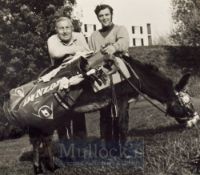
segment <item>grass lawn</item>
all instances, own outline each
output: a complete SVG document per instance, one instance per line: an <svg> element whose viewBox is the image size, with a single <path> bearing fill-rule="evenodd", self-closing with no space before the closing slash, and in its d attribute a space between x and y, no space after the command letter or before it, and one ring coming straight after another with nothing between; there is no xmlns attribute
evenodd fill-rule
<svg viewBox="0 0 200 175"><path fill-rule="evenodd" d="M120 174L132 174L159 175L194 175L198 174L198 164L193 162L194 159L200 152L199 148L200 138L199 126L189 129L184 129L178 126L173 118L166 116L145 101L141 101L135 104L131 102L130 109L129 134L129 140L133 140L137 138L144 140L144 165L142 170L138 171L133 171L131 167L119 169L105 166L93 167L84 167L66 166L66 168L57 170L54 174L77 174L84 175L93 174L91 175L100 174L111 174L115 175ZM32 165L30 161L20 161L20 157L22 154L31 150L31 145L30 147L28 136L23 137L15 140L6 140L0 142L0 175L29 175L33 174ZM99 137L99 117L98 113L87 114L87 120L88 138ZM196 108L199 113L200 110L200 99L193 99ZM191 162L195 163L191 164Z"/></svg>

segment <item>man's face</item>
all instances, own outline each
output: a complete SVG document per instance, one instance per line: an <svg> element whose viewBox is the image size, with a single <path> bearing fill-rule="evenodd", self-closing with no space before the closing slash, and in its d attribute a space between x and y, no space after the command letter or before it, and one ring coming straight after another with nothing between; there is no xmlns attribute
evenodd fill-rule
<svg viewBox="0 0 200 175"><path fill-rule="evenodd" d="M106 9L101 10L98 15L98 19L102 26L102 27L106 27L111 25L112 23L112 16L110 10L108 8L104 8Z"/></svg>
<svg viewBox="0 0 200 175"><path fill-rule="evenodd" d="M71 40L72 36L72 25L70 21L66 20L62 20L58 22L57 21L56 28L56 29L58 36L62 41L67 43Z"/></svg>

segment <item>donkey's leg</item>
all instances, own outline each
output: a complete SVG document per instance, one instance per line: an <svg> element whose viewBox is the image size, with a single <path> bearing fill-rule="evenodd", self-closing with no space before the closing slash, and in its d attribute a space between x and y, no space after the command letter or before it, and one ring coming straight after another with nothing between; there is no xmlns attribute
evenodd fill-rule
<svg viewBox="0 0 200 175"><path fill-rule="evenodd" d="M38 174L42 172L40 161L40 156L39 152L40 144L41 144L40 140L36 140L34 144L33 145L33 164L35 173Z"/></svg>
<svg viewBox="0 0 200 175"><path fill-rule="evenodd" d="M71 113L71 115L73 119L73 138L83 139L87 137L86 122L84 113L73 113L75 112Z"/></svg>
<svg viewBox="0 0 200 175"><path fill-rule="evenodd" d="M66 140L68 138L67 133L67 129L69 129L65 122L64 122L62 123L61 123L57 129L57 132L59 140Z"/></svg>
<svg viewBox="0 0 200 175"><path fill-rule="evenodd" d="M101 140L110 141L112 140L112 123L111 110L111 106L109 105L106 107L101 109L100 112L100 134Z"/></svg>
<svg viewBox="0 0 200 175"><path fill-rule="evenodd" d="M38 135L38 137L33 137L33 136L29 134L30 140L31 145L32 143L33 149L33 166L35 174L39 174L43 172L41 168L40 159L39 149L40 147L41 141Z"/></svg>
<svg viewBox="0 0 200 175"><path fill-rule="evenodd" d="M118 125L117 127L120 127L118 128L119 136L119 140L122 145L124 145L126 143L128 132L129 115L129 107L128 98L129 100L128 96L124 96L121 100L118 100L119 112Z"/></svg>
<svg viewBox="0 0 200 175"><path fill-rule="evenodd" d="M119 139L120 133L119 134L120 130L118 129L120 129L119 116L115 117L113 119L113 128L112 126L113 132L113 140L115 143L119 143L120 137Z"/></svg>
<svg viewBox="0 0 200 175"><path fill-rule="evenodd" d="M64 112L66 113L62 114L63 115L55 118L56 120L57 126L58 126L56 130L57 130L57 133L60 141L65 140L72 138L71 123L72 121L70 112Z"/></svg>
<svg viewBox="0 0 200 175"><path fill-rule="evenodd" d="M68 139L67 133L67 129L68 129L65 123L62 125L59 126L61 127L57 128L57 132L59 139L60 140L64 140ZM70 132L71 132L71 131L70 130Z"/></svg>
<svg viewBox="0 0 200 175"><path fill-rule="evenodd" d="M54 171L55 169L54 164L54 160L52 148L52 139L53 135L51 135L43 137L42 142L43 146L44 156L45 164L50 171Z"/></svg>

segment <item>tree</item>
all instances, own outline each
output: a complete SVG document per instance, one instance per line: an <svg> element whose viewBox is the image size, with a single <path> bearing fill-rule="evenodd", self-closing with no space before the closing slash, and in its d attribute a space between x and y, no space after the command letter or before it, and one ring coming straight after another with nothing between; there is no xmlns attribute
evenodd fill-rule
<svg viewBox="0 0 200 175"><path fill-rule="evenodd" d="M65 0L65 6L63 8L64 0L50 0L46 1L36 0L1 0L0 3L0 74L1 72L0 81L0 94L7 93L9 89L14 88L18 86L31 80L35 79L42 70L50 65L46 44L48 37L54 33L54 19L58 14L71 17L71 12L76 2L75 0ZM76 24L75 29L80 31L80 21L73 23Z"/></svg>
<svg viewBox="0 0 200 175"><path fill-rule="evenodd" d="M195 46L199 46L200 44L200 1L198 0L172 0L172 4L173 12L172 16L175 24L175 28L172 35L172 39L177 43L183 45Z"/></svg>
<svg viewBox="0 0 200 175"><path fill-rule="evenodd" d="M49 36L54 33L54 20L57 15L63 15L67 16L71 18L71 13L76 2L75 0L50 0L46 1L38 0L1 0L0 3L0 76L0 96L1 94L0 103L0 115L3 115L3 111L2 106L3 100L2 95L9 92L9 90L36 78L42 70L50 65L50 61L47 50L46 42ZM20 129L16 128L9 130L6 128L12 128L14 127L9 125L5 128L0 125L0 137L3 135L2 139L6 138L4 134L9 137L13 137L21 135ZM76 31L80 31L80 20L73 20L74 27ZM0 118L0 124L5 122L1 116ZM65 7L62 6L65 4Z"/></svg>

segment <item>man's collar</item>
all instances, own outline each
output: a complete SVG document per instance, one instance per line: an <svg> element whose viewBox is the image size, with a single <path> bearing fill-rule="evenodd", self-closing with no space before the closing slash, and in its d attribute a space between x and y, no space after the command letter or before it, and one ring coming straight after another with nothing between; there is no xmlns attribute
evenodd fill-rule
<svg viewBox="0 0 200 175"><path fill-rule="evenodd" d="M107 32L113 29L114 25L113 22L111 25L104 27L101 28L103 29L100 29L100 32Z"/></svg>

